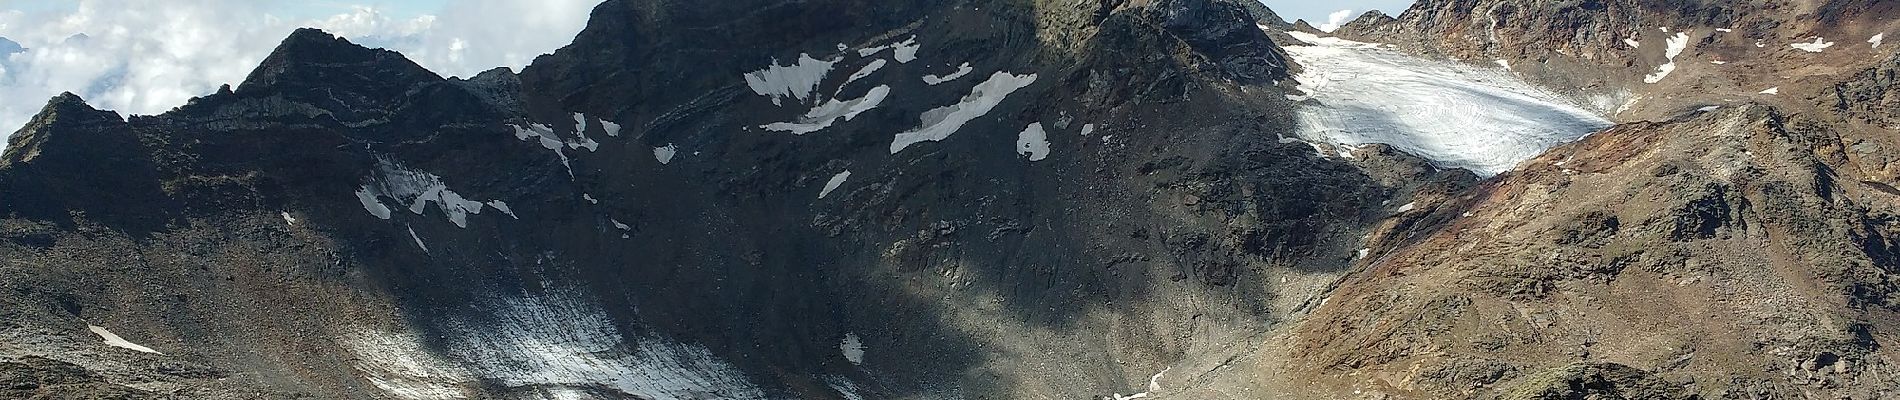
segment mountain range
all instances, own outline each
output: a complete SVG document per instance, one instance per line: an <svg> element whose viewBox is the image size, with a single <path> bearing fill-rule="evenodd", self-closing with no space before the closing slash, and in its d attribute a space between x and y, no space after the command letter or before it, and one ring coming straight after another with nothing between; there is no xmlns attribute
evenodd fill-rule
<svg viewBox="0 0 1900 400"><path fill-rule="evenodd" d="M1899 356L1885 346L1900 328L1900 57L1884 33L1900 32L1900 3L1884 0L1423 0L1396 17L1370 12L1330 33L1286 21L1253 0L605 1L572 43L524 68L445 78L403 57L309 28L293 32L243 81L154 116L120 116L70 94L54 97L0 152L0 397L152 399L1430 399L1873 399L1900 396Z"/></svg>

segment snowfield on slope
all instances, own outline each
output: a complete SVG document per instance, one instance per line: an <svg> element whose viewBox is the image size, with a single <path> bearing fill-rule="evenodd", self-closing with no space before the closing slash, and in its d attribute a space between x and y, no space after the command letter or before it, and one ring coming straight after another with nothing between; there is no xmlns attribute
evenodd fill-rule
<svg viewBox="0 0 1900 400"><path fill-rule="evenodd" d="M413 333L354 326L338 340L356 356L356 369L371 383L394 398L421 400L468 398L469 388L486 386L539 394L546 398L592 398L610 393L615 398L678 400L710 398L729 399L763 399L770 398L735 367L704 347L648 333L623 334L604 310L577 290L550 286L543 295L506 295L478 301L482 309L492 309L493 315L445 318L438 349L424 343L424 338Z"/></svg>
<svg viewBox="0 0 1900 400"><path fill-rule="evenodd" d="M1510 74L1507 70L1419 59L1379 45L1291 32L1288 33L1312 46L1287 46L1286 51L1305 69L1296 78L1305 96L1295 96L1299 135L1306 139L1354 146L1381 142L1434 161L1440 167L1465 168L1484 176L1496 175L1554 146L1573 141L1612 125L1610 121L1554 94L1536 88Z"/></svg>
<svg viewBox="0 0 1900 400"><path fill-rule="evenodd" d="M107 345L146 353L159 354L164 354L148 347L131 342L112 332L106 328L94 325L88 325L88 329L93 333L101 337L102 341Z"/></svg>
<svg viewBox="0 0 1900 400"><path fill-rule="evenodd" d="M467 228L468 215L481 213L485 207L492 207L512 218L519 219L502 200L492 200L485 202L468 199L448 187L438 175L408 167L390 156L377 156L378 174L366 178L355 195L367 211L378 218L387 220L392 218L391 208L384 204L382 198L396 199L398 204L408 203L407 208L416 215L424 215L430 203L434 203L450 222L461 228Z"/></svg>

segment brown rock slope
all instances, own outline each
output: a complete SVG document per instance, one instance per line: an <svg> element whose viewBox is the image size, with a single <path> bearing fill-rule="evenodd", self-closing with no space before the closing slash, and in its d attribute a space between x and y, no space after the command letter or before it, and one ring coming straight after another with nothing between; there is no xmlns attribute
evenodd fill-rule
<svg viewBox="0 0 1900 400"><path fill-rule="evenodd" d="M1886 346L1900 327L1899 261L1893 245L1900 232L1900 196L1891 179L1892 133L1894 89L1895 59L1863 72L1816 97L1839 100L1790 110L1755 104L1719 108L1664 121L1625 124L1551 151L1455 199L1425 206L1418 219L1447 221L1396 235L1412 239L1342 281L1321 306L1282 337L1271 339L1249 367L1211 374L1209 387L1250 387L1276 396L1240 395L1232 388L1200 392L1234 397L1343 398L1890 398L1900 394L1895 352Z"/></svg>
<svg viewBox="0 0 1900 400"><path fill-rule="evenodd" d="M1395 217L1370 242L1392 244L1335 286L1318 308L1282 335L1262 340L1257 354L1211 365L1194 394L1214 398L1890 398L1900 394L1894 353L1885 347L1900 326L1893 275L1900 267L1892 246L1900 191L1895 189L1897 47L1869 39L1894 30L1893 1L1780 2L1510 1L1424 1L1394 20L1372 14L1338 32L1342 37L1391 43L1417 54L1486 63L1507 60L1514 72L1599 108L1624 124L1547 153L1461 194ZM1818 38L1834 44L1814 51L1795 46ZM1676 67L1666 76L1653 77L1670 61Z"/></svg>

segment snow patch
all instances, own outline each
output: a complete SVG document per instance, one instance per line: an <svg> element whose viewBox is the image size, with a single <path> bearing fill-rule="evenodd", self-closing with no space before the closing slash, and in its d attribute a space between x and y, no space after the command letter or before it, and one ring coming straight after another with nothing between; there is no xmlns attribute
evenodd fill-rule
<svg viewBox="0 0 1900 400"><path fill-rule="evenodd" d="M668 144L667 146L653 147L653 153L656 160L663 165L669 164L676 154L678 149L676 145Z"/></svg>
<svg viewBox="0 0 1900 400"><path fill-rule="evenodd" d="M1719 32L1726 33L1733 32L1733 30L1729 28L1716 28L1715 30Z"/></svg>
<svg viewBox="0 0 1900 400"><path fill-rule="evenodd" d="M1777 95L1779 92L1779 87L1775 87L1767 89L1761 91L1757 94Z"/></svg>
<svg viewBox="0 0 1900 400"><path fill-rule="evenodd" d="M609 218L610 223L617 229L623 233L619 236L623 239L627 239L630 238L631 226L621 222L613 218Z"/></svg>
<svg viewBox="0 0 1900 400"><path fill-rule="evenodd" d="M518 140L526 141L531 139L537 139L539 144L545 149L558 151L564 146L565 142L556 135L550 126L543 124L539 124L530 123L523 125L514 125L516 136Z"/></svg>
<svg viewBox="0 0 1900 400"><path fill-rule="evenodd" d="M586 136L585 131L588 124L588 118L583 114L574 112L573 116L575 123L574 128L575 140L567 141L567 145L572 149L586 148L590 152L594 152L598 150L599 143Z"/></svg>
<svg viewBox="0 0 1900 400"><path fill-rule="evenodd" d="M1623 42L1632 48L1640 48L1642 43L1632 38L1623 39Z"/></svg>
<svg viewBox="0 0 1900 400"><path fill-rule="evenodd" d="M779 65L775 58L767 68L744 74L744 78L748 85L756 94L769 97L775 105L781 105L784 98L793 98L803 102L813 98L812 94L824 77L840 59L824 60L813 59L809 54L801 54L797 61L788 65Z"/></svg>
<svg viewBox="0 0 1900 400"><path fill-rule="evenodd" d="M922 114L920 127L896 135L890 148L890 153L895 154L912 144L927 141L941 141L957 131L965 124L986 114L1011 94L1035 82L1037 74L1016 75L999 70L984 82L977 85L970 94L962 98L959 103L930 110Z"/></svg>
<svg viewBox="0 0 1900 400"><path fill-rule="evenodd" d="M814 107L794 122L780 122L762 125L761 128L772 131L787 132L798 135L814 132L828 128L840 119L848 121L865 112L876 108L886 99L890 92L890 86L880 85L870 90L863 98L847 100L830 99Z"/></svg>
<svg viewBox="0 0 1900 400"><path fill-rule="evenodd" d="M933 86L958 79L969 74L974 70L968 62L960 64L957 70L950 74L944 76L930 75L926 75L921 79L928 85Z"/></svg>
<svg viewBox="0 0 1900 400"><path fill-rule="evenodd" d="M541 147L554 152L568 172L571 178L573 174L570 159L565 153L563 149L567 142L559 137L549 125L530 123L512 125L518 140L527 141L531 139L536 139Z"/></svg>
<svg viewBox="0 0 1900 400"><path fill-rule="evenodd" d="M1402 205L1395 211L1399 213L1404 213L1415 209L1417 205L1414 201L1413 202Z"/></svg>
<svg viewBox="0 0 1900 400"><path fill-rule="evenodd" d="M1095 131L1095 124L1084 124L1080 132L1080 136L1088 136Z"/></svg>
<svg viewBox="0 0 1900 400"><path fill-rule="evenodd" d="M1029 125L1020 133L1016 145L1016 152L1022 155L1026 155L1031 162L1043 160L1048 156L1051 150L1051 144L1047 139L1047 135L1041 123L1037 122Z"/></svg>
<svg viewBox="0 0 1900 400"><path fill-rule="evenodd" d="M916 55L921 46L916 42L917 36L913 35L904 41L871 48L861 49L858 53L860 57L869 57L885 50L893 50L893 59L901 63L908 63L916 59Z"/></svg>
<svg viewBox="0 0 1900 400"><path fill-rule="evenodd" d="M1112 397L1116 400L1128 400L1146 398L1161 390L1158 380L1172 368L1169 367L1151 376L1149 380L1145 391L1125 396L1115 392Z"/></svg>
<svg viewBox="0 0 1900 400"><path fill-rule="evenodd" d="M287 226L295 226L298 220L292 216L288 211L280 212L282 219L286 222Z"/></svg>
<svg viewBox="0 0 1900 400"><path fill-rule="evenodd" d="M1676 34L1666 40L1666 62L1658 67L1657 71L1646 76L1645 82L1651 84L1658 83L1676 69L1675 59L1687 48L1689 37L1688 32L1684 31Z"/></svg>
<svg viewBox="0 0 1900 400"><path fill-rule="evenodd" d="M611 137L618 137L622 127L618 124L604 119L598 120L604 133Z"/></svg>
<svg viewBox="0 0 1900 400"><path fill-rule="evenodd" d="M1790 46L1807 52L1816 53L1821 52L1825 49L1834 45L1834 42L1827 42L1821 37L1816 36L1812 43L1799 43L1791 44Z"/></svg>
<svg viewBox="0 0 1900 400"><path fill-rule="evenodd" d="M406 227L409 234L412 238L414 242L420 249L426 253L430 252L428 248L424 243L417 233L413 229L413 227Z"/></svg>
<svg viewBox="0 0 1900 400"><path fill-rule="evenodd" d="M908 63L917 59L917 54L920 49L920 44L916 42L916 36L910 38L903 42L896 44L893 50L893 59L900 63Z"/></svg>
<svg viewBox="0 0 1900 400"><path fill-rule="evenodd" d="M875 59L849 76L845 82L839 86L840 90L844 86L863 78L868 77L888 64L887 60L881 59Z"/></svg>
<svg viewBox="0 0 1900 400"><path fill-rule="evenodd" d="M854 333L847 333L840 343L840 349L843 356L850 362L855 365L862 365L865 351L865 347L862 342L861 337Z"/></svg>
<svg viewBox="0 0 1900 400"><path fill-rule="evenodd" d="M1871 44L1871 48L1877 49L1883 44L1884 38L1884 33L1880 33L1872 36L1867 42Z"/></svg>
<svg viewBox="0 0 1900 400"><path fill-rule="evenodd" d="M103 327L89 324L88 329L93 333L99 336L105 345L116 347L147 353L158 354L163 354L151 348L128 341Z"/></svg>
<svg viewBox="0 0 1900 400"><path fill-rule="evenodd" d="M450 221L459 227L467 228L467 215L480 213L488 204L474 200L470 200L450 189L437 175L407 167L387 156L379 156L375 174L367 178L355 194L371 214L383 219L390 219L390 209L381 202L382 198L394 199L399 204L407 204L407 208L416 215L423 215L429 203L435 203Z"/></svg>
<svg viewBox="0 0 1900 400"><path fill-rule="evenodd" d="M519 219L519 218L506 203L500 200L492 200L486 203L488 206L494 208L515 219Z"/></svg>
<svg viewBox="0 0 1900 400"><path fill-rule="evenodd" d="M1506 60L1498 59L1493 62L1502 68L1507 69L1511 69L1511 64Z"/></svg>
<svg viewBox="0 0 1900 400"><path fill-rule="evenodd" d="M1296 77L1300 89L1312 98L1296 105L1299 136L1311 142L1323 142L1347 147L1382 142L1432 160L1442 167L1465 168L1485 176L1495 175L1558 144L1573 141L1611 125L1610 121L1549 92L1536 88L1504 70L1414 58L1381 45L1335 39L1313 46L1287 46L1286 51L1306 69ZM1313 35L1289 31L1296 37Z"/></svg>
<svg viewBox="0 0 1900 400"><path fill-rule="evenodd" d="M848 180L852 173L848 170L839 173L830 178L818 194L818 198L822 199L835 190Z"/></svg>
<svg viewBox="0 0 1900 400"><path fill-rule="evenodd" d="M582 199L590 204L599 204L599 201L595 198L589 193L582 193Z"/></svg>
<svg viewBox="0 0 1900 400"><path fill-rule="evenodd" d="M380 202L375 191L372 191L370 185L363 185L359 190L354 193L361 204L370 214L384 220L389 220L392 216L391 210Z"/></svg>
<svg viewBox="0 0 1900 400"><path fill-rule="evenodd" d="M1356 254L1356 260L1362 260L1368 257L1370 253L1371 249L1367 248L1363 248L1358 250Z"/></svg>

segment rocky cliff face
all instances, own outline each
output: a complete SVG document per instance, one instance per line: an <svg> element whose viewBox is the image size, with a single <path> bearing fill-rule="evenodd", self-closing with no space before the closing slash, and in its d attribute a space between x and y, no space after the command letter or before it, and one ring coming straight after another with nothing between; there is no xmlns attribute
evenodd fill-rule
<svg viewBox="0 0 1900 400"><path fill-rule="evenodd" d="M1643 373L1608 381L1613 385L1662 385L1675 394L1625 398L1743 398L1760 393L1820 393L1825 397L1885 398L1897 387L1884 372L1892 368L1880 349L1891 329L1885 225L1893 194L1847 173L1837 133L1766 107L1750 106L1708 112L1674 121L1621 126L1533 159L1511 176L1488 183L1458 199L1420 208L1446 223L1341 283L1328 302L1291 331L1283 354L1262 359L1297 360L1273 366L1338 380L1333 392L1315 391L1313 396L1335 396L1350 390L1384 391L1410 397L1566 398L1546 396L1517 397L1524 393L1567 393L1568 380L1550 378L1590 362L1611 362Z"/></svg>
<svg viewBox="0 0 1900 400"><path fill-rule="evenodd" d="M388 51L366 49L315 30L295 31L247 80L161 115L124 118L67 95L53 99L0 159L0 394L150 398L1119 398L1682 398L1894 395L1884 343L1893 327L1893 143L1894 59L1840 49L1779 51L1757 68L1788 68L1808 52L1844 64L1753 73L1737 89L1781 73L1802 77L1781 97L1706 103L1724 92L1681 89L1727 48L1715 25L1752 39L1812 28L1855 35L1876 31L1885 2L1769 5L1581 2L1425 2L1397 18L1363 17L1341 35L1396 43L1421 55L1505 59L1515 72L1582 97L1622 90L1641 100L1616 119L1681 111L1652 122L1627 122L1483 180L1385 145L1335 146L1299 135L1299 102L1284 24L1257 3L1218 0L746 1L605 1L574 43L520 70L444 79ZM1684 65L1655 87L1637 85L1650 67L1611 60L1640 31L1640 49ZM1696 33L1704 45L1675 55L1651 23Z"/></svg>

